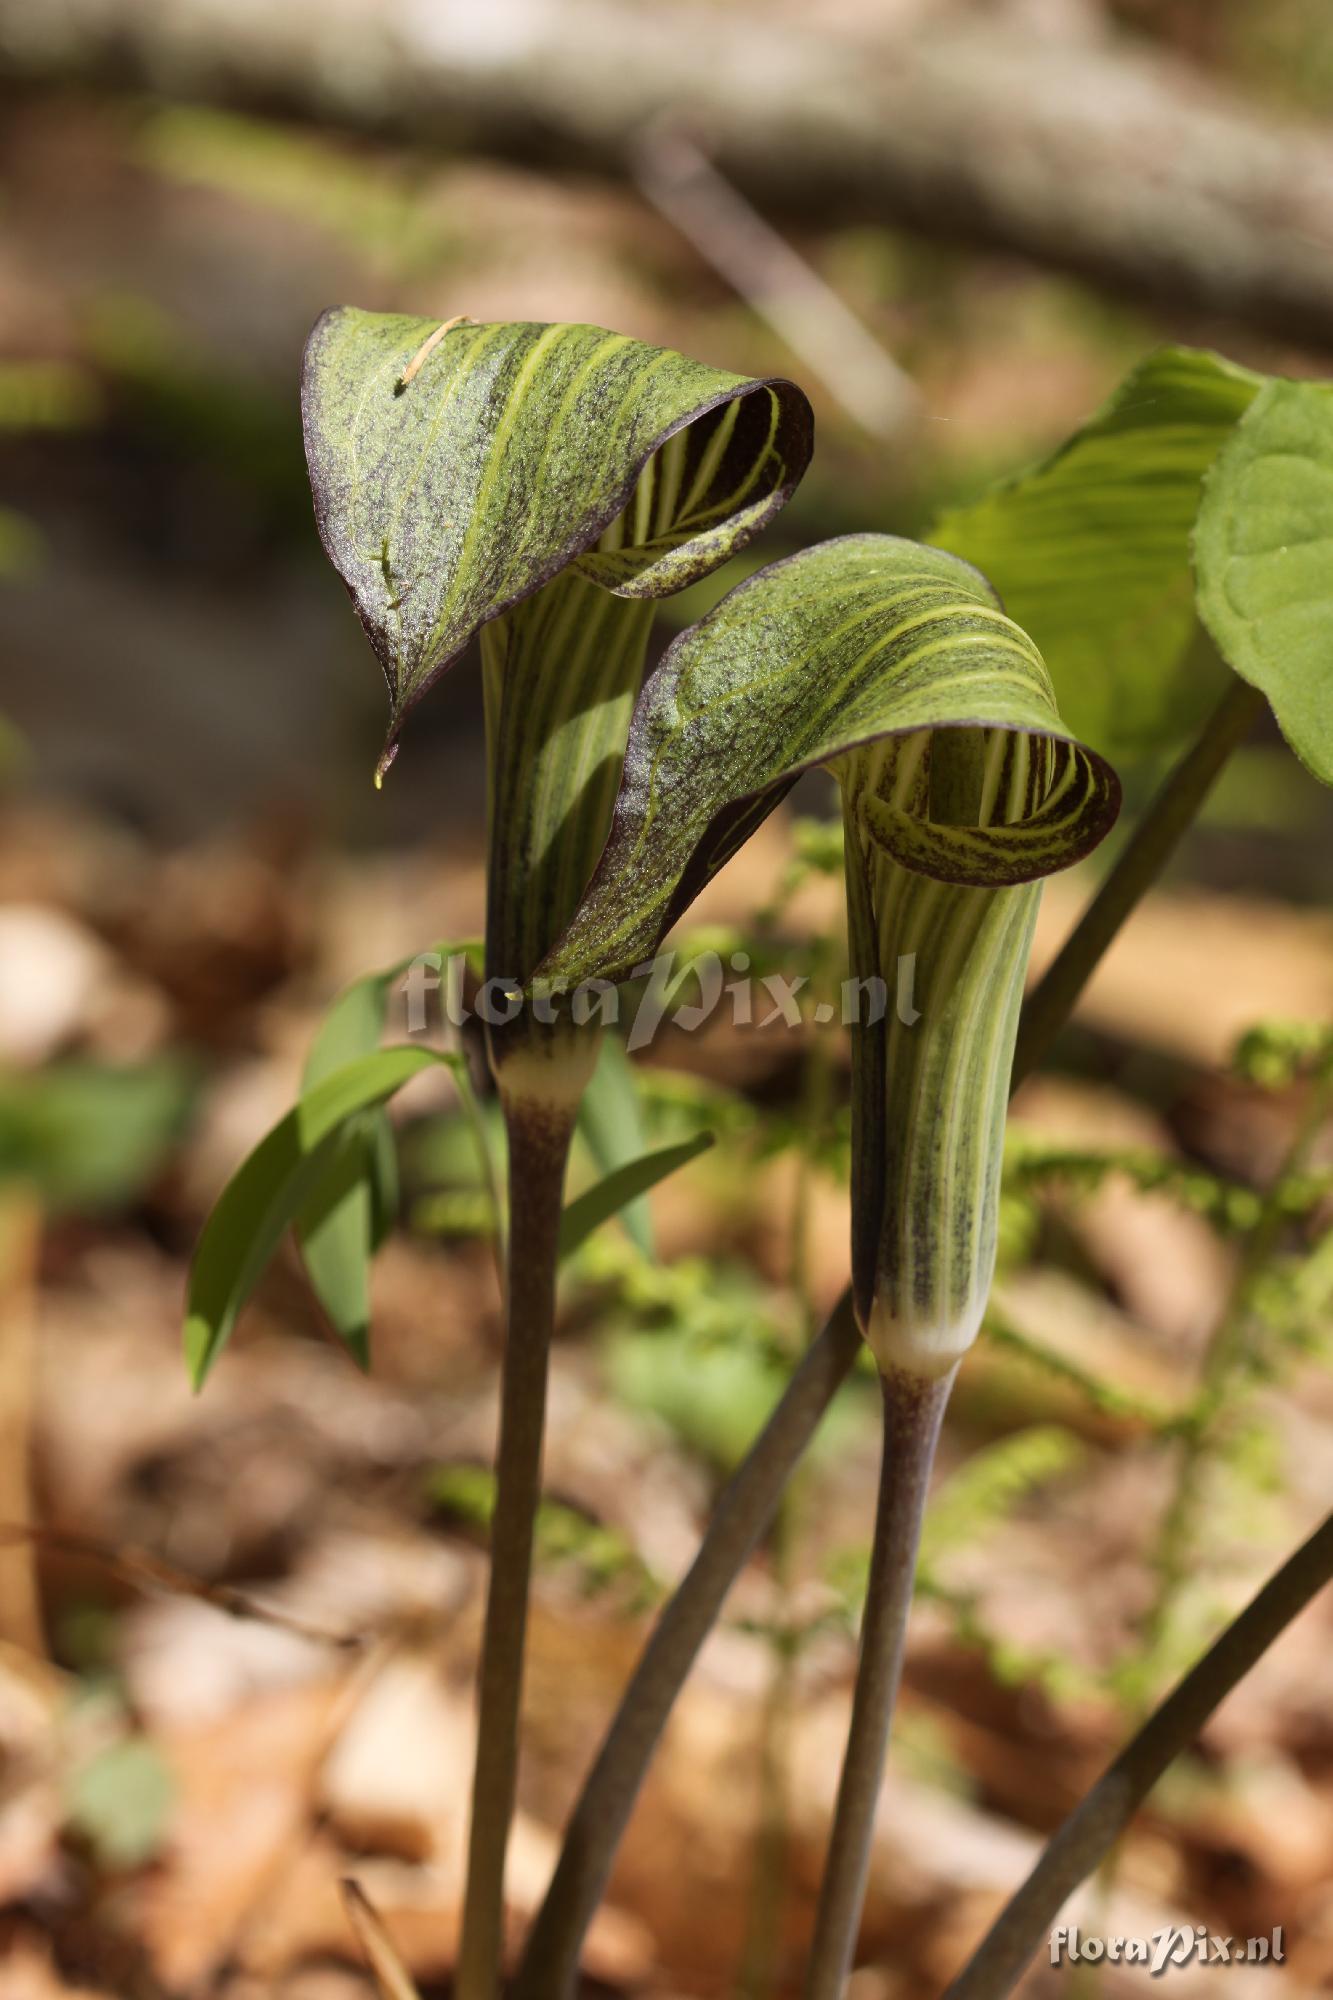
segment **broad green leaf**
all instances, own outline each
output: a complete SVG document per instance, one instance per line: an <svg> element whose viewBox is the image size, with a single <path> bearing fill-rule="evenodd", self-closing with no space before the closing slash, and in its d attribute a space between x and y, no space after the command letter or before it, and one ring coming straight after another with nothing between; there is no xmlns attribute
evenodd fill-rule
<svg viewBox="0 0 1333 2000"><path fill-rule="evenodd" d="M666 595L711 570L749 540L786 500L810 458L811 418L805 397L790 382L749 380L587 325L445 323L338 307L316 323L302 373L306 446L320 532L329 556L345 581L385 673L393 705L389 756L404 715L487 621L520 603L567 568L624 597Z"/></svg>
<svg viewBox="0 0 1333 2000"><path fill-rule="evenodd" d="M576 917L539 970L569 985L592 976L621 980L653 953L670 925L806 768L835 764L859 746L938 728L963 727L1033 734L1045 745L1046 795L1020 825L1002 828L941 826L876 801L877 837L908 866L956 882L984 884L1033 880L1088 853L1111 824L1118 806L1118 783L1105 760L1071 740L1060 721L1045 668L1034 644L1002 611L985 579L956 557L892 537L868 535L835 540L763 570L730 593L709 616L675 640L647 683L634 716L611 836Z"/></svg>
<svg viewBox="0 0 1333 2000"><path fill-rule="evenodd" d="M1273 381L1262 391L1221 451L1206 480L1194 543L1199 612L1220 653L1239 675L1265 693L1288 742L1311 772L1325 784L1333 784L1333 388L1321 384Z"/></svg>
<svg viewBox="0 0 1333 2000"><path fill-rule="evenodd" d="M621 1166L565 1207L561 1222L559 1246L561 1258L570 1256L595 1229L630 1203L646 1194L652 1187L700 1155L713 1144L712 1134L702 1133L689 1140L653 1151Z"/></svg>
<svg viewBox="0 0 1333 2000"><path fill-rule="evenodd" d="M339 1138L350 1120L384 1103L415 1076L444 1060L438 1052L426 1048L392 1047L344 1065L305 1094L244 1161L218 1199L202 1231L191 1266L184 1333L185 1354L197 1388L233 1330L237 1314L254 1289L286 1230L302 1211L330 1169Z"/></svg>
<svg viewBox="0 0 1333 2000"><path fill-rule="evenodd" d="M334 1328L362 1369L369 1367L370 1261L388 1231L397 1206L397 1161L391 1125L384 1110L373 1110L351 1120L332 1150L328 1170L296 1219L295 1231L311 1286ZM384 1030L390 986L403 967L397 966L353 982L330 1007L306 1061L302 1086L304 1095L348 1062L377 1050Z"/></svg>
<svg viewBox="0 0 1333 2000"><path fill-rule="evenodd" d="M1010 615L1031 633L1049 665L1062 716L1072 729L1107 750L1151 747L1189 727L1208 699L1207 664L1197 655L1185 671L1196 627L1189 549L1203 476L1263 385L1264 378L1205 351L1166 347L1135 368L1100 411L1049 458L971 504L947 513L932 529L931 540L976 564L992 582Z"/></svg>
<svg viewBox="0 0 1333 2000"><path fill-rule="evenodd" d="M581 1101L577 1129L599 1173L605 1176L640 1156L646 1148L639 1091L634 1068L621 1042L612 1034L603 1039L596 1069ZM647 1258L653 1255L651 1216L646 1199L640 1197L626 1203L621 1210L621 1221L635 1247Z"/></svg>
<svg viewBox="0 0 1333 2000"><path fill-rule="evenodd" d="M378 1045L385 1027L390 986L402 973L408 960L358 979L340 992L326 1013L310 1049L303 1072L302 1087L305 1092L357 1057L371 1053Z"/></svg>

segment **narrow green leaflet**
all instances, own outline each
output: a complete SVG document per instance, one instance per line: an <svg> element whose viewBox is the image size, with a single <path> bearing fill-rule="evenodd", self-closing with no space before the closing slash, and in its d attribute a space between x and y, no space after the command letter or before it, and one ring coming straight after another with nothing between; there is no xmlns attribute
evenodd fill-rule
<svg viewBox="0 0 1333 2000"><path fill-rule="evenodd" d="M423 1048L389 1048L344 1065L302 1097L241 1165L214 1206L196 1247L188 1289L183 1345L195 1387L200 1385L234 1327L236 1317L262 1275L288 1226L301 1214L332 1165L339 1140L350 1120L384 1103L413 1077L443 1060L438 1052Z"/></svg>
<svg viewBox="0 0 1333 2000"><path fill-rule="evenodd" d="M386 1112L376 1108L350 1121L333 1147L328 1169L296 1220L296 1235L311 1286L334 1328L362 1369L369 1367L370 1261L392 1224L397 1205L397 1161L392 1131ZM340 995L327 1014L306 1061L302 1085L303 1096L348 1062L376 1051L384 1030L390 985L402 968L394 967L354 982Z"/></svg>
<svg viewBox="0 0 1333 2000"><path fill-rule="evenodd" d="M1273 381L1261 392L1222 450L1205 481L1194 546L1200 615L1221 654L1240 676L1264 692L1291 747L1317 778L1333 785L1333 388L1321 384Z"/></svg>
<svg viewBox="0 0 1333 2000"><path fill-rule="evenodd" d="M651 1188L710 1148L713 1143L712 1133L701 1133L686 1141L661 1148L622 1165L567 1206L561 1220L559 1249L562 1258L570 1256L597 1227L648 1192Z"/></svg>
<svg viewBox="0 0 1333 2000"><path fill-rule="evenodd" d="M577 1130L600 1174L604 1177L644 1154L645 1140L640 1100L634 1069L621 1041L613 1034L603 1038L596 1070L581 1100ZM654 1254L650 1212L645 1198L638 1197L622 1206L621 1221L634 1246L647 1258Z"/></svg>
<svg viewBox="0 0 1333 2000"><path fill-rule="evenodd" d="M1072 730L1109 750L1151 747L1191 726L1210 697L1205 663L1184 671L1196 623L1189 548L1203 476L1263 385L1264 378L1205 351L1166 347L1134 369L1103 408L1051 457L968 506L949 512L933 527L931 540L976 564L990 578L1010 615L1031 633L1049 665L1062 714Z"/></svg>
<svg viewBox="0 0 1333 2000"><path fill-rule="evenodd" d="M1003 612L984 578L954 556L888 536L864 535L835 540L759 571L674 642L646 684L631 725L624 777L606 850L575 918L539 970L569 985L593 976L621 980L653 953L670 925L806 768L834 764L858 745L928 730L964 726L1035 734L1049 747L1043 760L1044 794L1029 823L1002 844L985 829L924 825L886 800L877 805L877 837L908 866L946 879L989 884L1033 880L1091 850L1115 818L1120 789L1110 765L1066 735L1037 647Z"/></svg>
<svg viewBox="0 0 1333 2000"><path fill-rule="evenodd" d="M328 554L345 581L385 673L393 705L389 756L404 715L484 624L568 569L622 596L650 598L670 593L706 573L746 543L784 503L807 465L811 448L810 406L792 383L741 378L591 325L445 323L339 307L320 318L308 343L303 374L303 425L319 530Z"/></svg>

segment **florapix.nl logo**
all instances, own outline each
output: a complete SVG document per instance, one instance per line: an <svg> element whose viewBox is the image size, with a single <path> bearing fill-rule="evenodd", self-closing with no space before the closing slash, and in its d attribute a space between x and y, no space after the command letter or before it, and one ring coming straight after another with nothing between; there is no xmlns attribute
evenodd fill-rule
<svg viewBox="0 0 1333 2000"><path fill-rule="evenodd" d="M1248 1965L1284 1962L1283 1926L1275 1926L1270 1933L1243 1940L1210 1932L1205 1925L1189 1926L1165 1926L1149 1937L1113 1936L1083 1936L1077 1928L1061 1926L1051 1932L1049 1952L1051 1965L1113 1963L1142 1965L1155 1978L1172 1969L1190 1965Z"/></svg>
<svg viewBox="0 0 1333 2000"><path fill-rule="evenodd" d="M567 987L534 980L526 990L518 981L493 976L480 981L468 1000L470 959L466 953L422 952L407 965L401 983L408 1035L427 1033L438 1018L457 1028L473 1017L492 1027L505 1027L527 1009L543 1026L567 1019L580 1028L594 1021L612 1027L629 1015L625 1046L632 1052L648 1046L664 1025L690 1033L720 1015L736 1028L874 1025L887 1017L891 1001L897 1020L910 1027L921 1017L916 1003L917 953L903 954L897 959L892 997L886 980L876 975L842 979L835 996L815 992L808 974L756 973L748 953L665 951L635 967L622 985L594 977Z"/></svg>

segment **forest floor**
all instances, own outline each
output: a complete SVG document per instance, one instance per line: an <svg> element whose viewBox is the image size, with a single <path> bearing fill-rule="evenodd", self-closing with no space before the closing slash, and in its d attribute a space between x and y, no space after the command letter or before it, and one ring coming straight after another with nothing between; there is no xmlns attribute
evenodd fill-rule
<svg viewBox="0 0 1333 2000"><path fill-rule="evenodd" d="M40 1170L7 1179L0 1303L0 1530L14 1530L0 1559L0 1928L12 2000L209 1994L219 2000L337 2000L371 1991L339 1897L349 1875L371 1896L425 1993L445 1992L457 1934L485 1544L462 1477L492 1450L500 1331L492 1260L478 1235L417 1226L394 1238L376 1268L373 1374L365 1380L323 1332L292 1255L283 1254L202 1396L189 1393L178 1345L191 1239L228 1172L290 1100L320 1009L343 980L418 944L423 907L436 934L466 935L480 920L481 866L391 855L332 864L272 828L161 855L32 803L11 805L0 828L0 1052L11 1065L0 1129L37 1118ZM1056 1822L1130 1725L1126 1673L1154 1595L1154 1549L1174 1460L1143 1412L1183 1407L1234 1271L1235 1251L1186 1205L1113 1174L1086 1196L1051 1190L1005 1266L998 1297L1031 1341L1112 1387L1101 1397L991 1340L967 1364L942 1448L938 1514L872 1867L857 2000L938 1991ZM617 1224L570 1278L555 1365L545 1488L564 1511L537 1579L511 1892L516 1932L542 1895L563 1817L663 1586L687 1563L719 1479L772 1392L757 1356L794 1343L846 1279L846 1210L837 1175L817 1167L804 1203L803 1277L793 1286L794 1152L771 1140L800 1071L792 1036L675 1036L652 1066L733 1105L732 1137L653 1196L658 1265L676 1288L629 1282ZM874 1478L873 1396L854 1383L769 1547L742 1579L669 1727L586 1954L596 1990L650 1996L788 1992L811 1915L854 1664L847 1579L863 1557ZM1093 1062L1030 1082L1015 1104L1019 1127L1084 1148L1145 1148L1261 1188L1279 1164L1298 1098L1230 1079L1220 1067L1237 1032L1257 1018L1327 1016L1333 961L1327 917L1184 888L1153 898L1112 954L1080 1017ZM1149 1935L1178 1922L1245 1939L1283 1926L1286 1995L1323 1991L1333 1976L1333 1602L1312 1607L1231 1700L1127 1840L1114 1878L1080 1905L1084 1935ZM1235 1608L1333 1500L1333 1386L1304 1352L1249 1389L1208 1472L1205 1515L1152 1684ZM402 1105L409 1216L469 1216L444 1084ZM789 833L778 821L711 888L698 921L743 925L782 867ZM77 1095L90 1063L141 1079L122 1101ZM788 913L794 932L829 920L828 895L814 883ZM1049 893L1039 958L1067 924L1077 888ZM35 1113L21 1091L64 1074L73 1097ZM1276 1992L1273 1972L1232 1972L1234 1991ZM1208 1991L1207 1967L1173 1971L1174 1992ZM1134 1969L1103 1972L1108 1996L1143 1979Z"/></svg>

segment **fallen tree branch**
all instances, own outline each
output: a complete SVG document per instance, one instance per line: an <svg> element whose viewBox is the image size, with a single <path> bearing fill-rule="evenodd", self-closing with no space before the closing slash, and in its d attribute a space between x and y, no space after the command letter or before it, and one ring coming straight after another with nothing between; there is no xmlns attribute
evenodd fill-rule
<svg viewBox="0 0 1333 2000"><path fill-rule="evenodd" d="M920 25L860 42L767 19L762 13L668 1L648 7L604 0L403 0L391 9L362 0L48 0L0 0L0 66L14 77L115 81L240 105L280 107L333 123L623 174L645 129L663 114L687 121L723 174L764 209L839 222L869 217L967 236L1125 288L1333 345L1333 139L1265 116L1176 61L1117 42L1062 42L983 21Z"/></svg>

